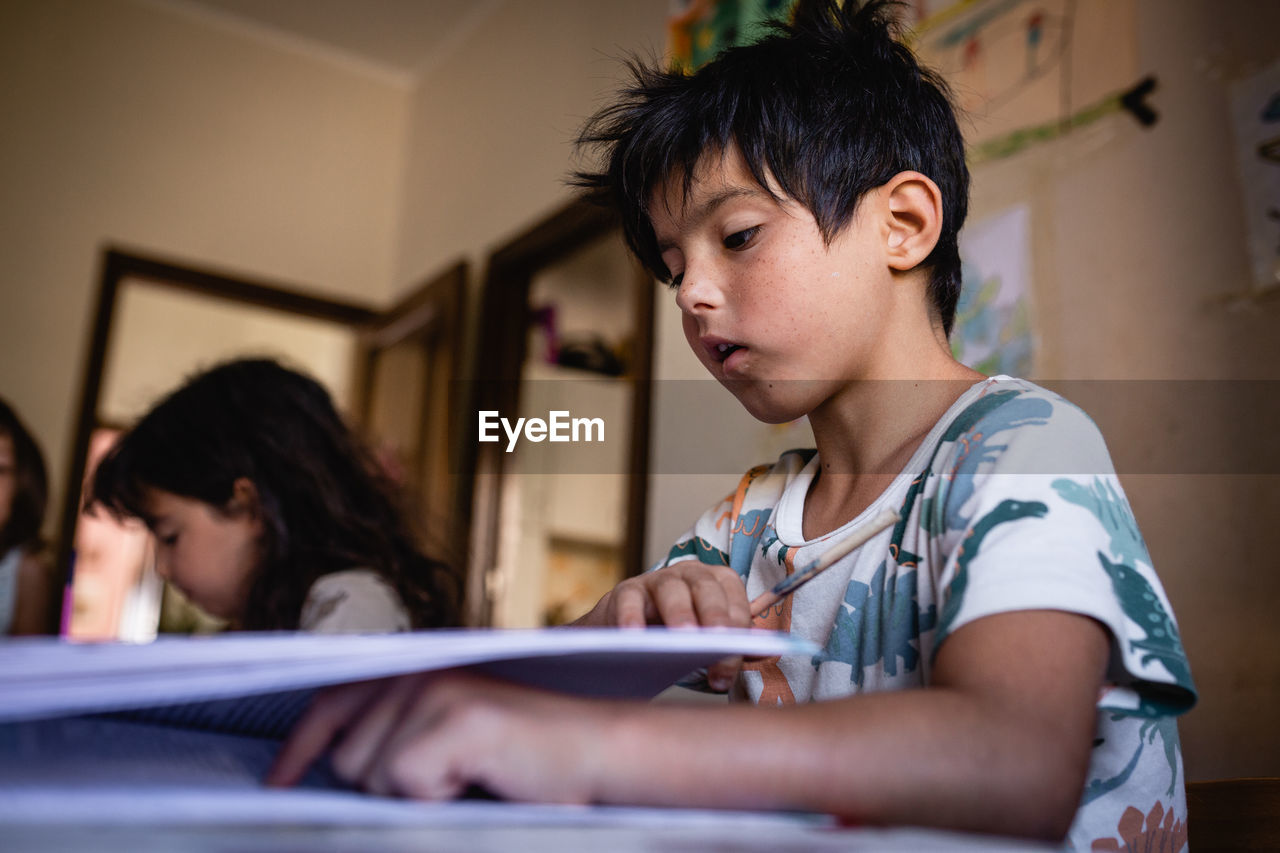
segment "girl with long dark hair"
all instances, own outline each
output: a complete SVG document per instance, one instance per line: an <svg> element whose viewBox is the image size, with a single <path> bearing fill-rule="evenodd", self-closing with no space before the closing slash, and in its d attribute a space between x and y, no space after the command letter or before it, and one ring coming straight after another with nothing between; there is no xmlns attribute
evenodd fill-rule
<svg viewBox="0 0 1280 853"><path fill-rule="evenodd" d="M381 631L456 626L459 585L447 565L424 554L407 524L396 493L366 447L343 422L326 390L314 380L266 358L227 362L203 372L160 402L117 442L97 468L89 498L118 515L142 518L156 536L157 571L202 609L244 630Z"/></svg>

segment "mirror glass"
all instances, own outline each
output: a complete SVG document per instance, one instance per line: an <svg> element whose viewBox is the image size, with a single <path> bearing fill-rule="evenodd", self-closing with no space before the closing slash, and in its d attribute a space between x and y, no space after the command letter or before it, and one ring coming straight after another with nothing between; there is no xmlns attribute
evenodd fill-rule
<svg viewBox="0 0 1280 853"><path fill-rule="evenodd" d="M493 625L504 627L531 627L561 624L576 619L625 576L629 533L628 524L636 383L637 331L636 302L637 272L616 230L581 246L533 273L528 292L528 327L517 417L551 422L552 413L561 412L568 421L563 442L522 440L507 457L502 489Z"/></svg>
<svg viewBox="0 0 1280 853"><path fill-rule="evenodd" d="M156 401L196 371L231 358L252 355L269 356L303 370L327 387L339 409L350 412L357 337L350 325L185 290L139 278L127 278L121 282L104 365L102 392L97 411L99 421L121 425L132 423Z"/></svg>

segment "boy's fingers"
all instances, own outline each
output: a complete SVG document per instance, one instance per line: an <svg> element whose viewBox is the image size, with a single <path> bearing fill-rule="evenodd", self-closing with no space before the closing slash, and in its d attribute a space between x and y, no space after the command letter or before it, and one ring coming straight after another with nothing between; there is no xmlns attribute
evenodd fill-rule
<svg viewBox="0 0 1280 853"><path fill-rule="evenodd" d="M741 577L735 572L730 569L718 575L718 579L724 592L727 603L728 615L726 625L733 627L751 627L753 620L750 613L750 602L746 594L746 587Z"/></svg>
<svg viewBox="0 0 1280 853"><path fill-rule="evenodd" d="M332 751L331 764L338 776L348 782L363 778L377 759L386 741L400 724L405 713L420 685L420 678L410 676L394 679L359 710L357 719L351 722Z"/></svg>
<svg viewBox="0 0 1280 853"><path fill-rule="evenodd" d="M715 576L702 574L693 578L690 583L692 599L696 610L698 624L705 626L725 626L732 625L728 594Z"/></svg>
<svg viewBox="0 0 1280 853"><path fill-rule="evenodd" d="M647 625L646 612L648 596L643 587L637 584L624 584L615 588L612 593L613 599L614 623L617 627L632 628L643 628Z"/></svg>
<svg viewBox="0 0 1280 853"><path fill-rule="evenodd" d="M264 781L269 786L285 787L296 784L320 755L330 746L336 736L358 712L374 689L377 682L360 682L325 691L317 695L285 741Z"/></svg>
<svg viewBox="0 0 1280 853"><path fill-rule="evenodd" d="M629 628L641 628L655 622L671 627L712 626L746 627L752 624L741 578L731 568L686 561L621 582L596 606L599 613L590 624L603 624Z"/></svg>
<svg viewBox="0 0 1280 853"><path fill-rule="evenodd" d="M656 578L652 590L653 599L663 624L669 627L691 627L699 624L693 601L691 588L681 572L673 572L665 577Z"/></svg>
<svg viewBox="0 0 1280 853"><path fill-rule="evenodd" d="M717 692L728 692L742 665L743 659L740 655L720 660L708 668L707 678L709 686Z"/></svg>
<svg viewBox="0 0 1280 853"><path fill-rule="evenodd" d="M459 774L453 753L462 750L480 751L487 748L487 744L467 742L464 732L460 733L454 728L447 728L447 721L425 708L415 708L412 717L406 719L388 739L369 771L362 780L364 790L386 796L404 796L427 800L449 799L462 794L469 780Z"/></svg>
<svg viewBox="0 0 1280 853"><path fill-rule="evenodd" d="M381 743L377 754L360 779L364 790L377 794L430 800L447 799L460 795L471 780L464 770L465 757L478 755L491 748L493 738L477 737L476 716L464 709L483 706L483 697L492 695L494 688L488 682L463 675L444 673L420 682L396 724Z"/></svg>

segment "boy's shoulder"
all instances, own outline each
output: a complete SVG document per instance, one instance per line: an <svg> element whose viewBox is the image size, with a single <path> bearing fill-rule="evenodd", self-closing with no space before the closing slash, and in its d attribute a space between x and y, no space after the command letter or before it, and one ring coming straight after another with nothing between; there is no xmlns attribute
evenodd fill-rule
<svg viewBox="0 0 1280 853"><path fill-rule="evenodd" d="M884 498L912 505L917 499L928 503L942 491L953 501L972 494L979 485L1001 475L1043 475L1045 483L1075 481L1090 489L1098 478L1113 481L1115 470L1101 432L1089 416L1079 407L1053 391L1026 380L998 376L979 381L965 389L932 428ZM666 561L697 556L705 561L736 565L730 554L747 540L764 535L797 512L818 469L815 449L803 448L784 451L774 462L753 467L740 478L735 489L705 513Z"/></svg>
<svg viewBox="0 0 1280 853"><path fill-rule="evenodd" d="M936 422L902 474L921 473L974 474L983 473L1062 474L1114 474L1114 468L1101 431L1085 410L1056 392L1028 380L996 375L968 387ZM754 467L742 476L734 493L724 499L736 515L746 506L776 503L789 488L806 487L813 474L812 465L816 452L813 448L796 448L783 451L774 462Z"/></svg>
<svg viewBox="0 0 1280 853"><path fill-rule="evenodd" d="M996 375L974 385L959 398L935 426L926 444L932 446L929 468L937 472L940 466L954 473L1085 474L1110 474L1115 472L1101 431L1085 410L1051 390L1024 379Z"/></svg>
<svg viewBox="0 0 1280 853"><path fill-rule="evenodd" d="M936 422L907 466L908 471L937 471L941 465L954 473L998 470L1009 473L1115 473L1103 435L1094 421L1082 408L1056 392L1028 380L996 375L969 386ZM816 453L811 447L785 450L774 463L755 467L743 476L738 493L750 487L755 491L780 489L805 475Z"/></svg>
<svg viewBox="0 0 1280 853"><path fill-rule="evenodd" d="M957 429L966 429L979 426L991 429L1007 430L1019 426L1038 424L1051 418L1066 419L1089 419L1083 410L1054 391L1028 380L1004 375L998 375L983 379L971 386L942 417L941 421L954 423Z"/></svg>

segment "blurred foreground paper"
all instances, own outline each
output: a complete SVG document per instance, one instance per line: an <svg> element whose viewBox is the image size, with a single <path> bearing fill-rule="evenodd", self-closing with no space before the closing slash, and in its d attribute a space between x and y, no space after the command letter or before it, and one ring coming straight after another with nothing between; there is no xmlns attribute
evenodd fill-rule
<svg viewBox="0 0 1280 853"><path fill-rule="evenodd" d="M815 646L782 634L744 630L619 630L567 628L523 631L440 631L377 635L234 634L205 637L167 637L145 645L69 643L52 638L19 639L0 644L0 825L82 823L215 824L318 823L417 824L457 818L455 811L345 790L324 766L317 767L298 789L268 791L260 784L284 737L316 688L355 680L459 667L550 689L592 696L650 698L692 670L733 654L760 656L817 653ZM551 810L560 819L586 819L596 812Z"/></svg>

